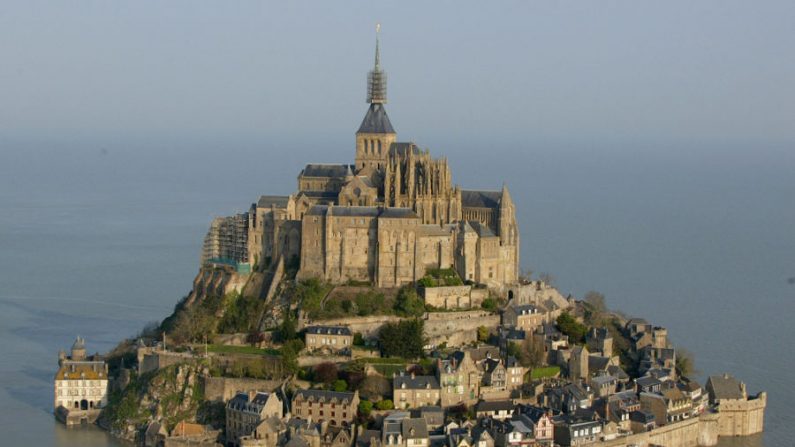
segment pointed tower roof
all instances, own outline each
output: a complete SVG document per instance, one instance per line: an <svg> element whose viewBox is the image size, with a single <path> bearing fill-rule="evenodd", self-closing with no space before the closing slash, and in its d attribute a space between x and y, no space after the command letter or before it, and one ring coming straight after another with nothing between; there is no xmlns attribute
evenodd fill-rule
<svg viewBox="0 0 795 447"><path fill-rule="evenodd" d="M368 74L368 87L367 102L371 104L357 133L395 133L385 109L383 105L387 102L386 91L386 83L387 79L386 74L381 67L380 60L380 44L379 40L380 24L376 26L376 43L374 67Z"/></svg>

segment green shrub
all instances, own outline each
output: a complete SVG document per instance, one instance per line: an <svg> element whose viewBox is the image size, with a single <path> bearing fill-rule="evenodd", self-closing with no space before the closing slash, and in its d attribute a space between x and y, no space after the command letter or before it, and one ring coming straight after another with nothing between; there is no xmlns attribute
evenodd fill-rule
<svg viewBox="0 0 795 447"><path fill-rule="evenodd" d="M386 399L385 399L376 403L376 408L381 411L390 410L394 409L394 405L392 400Z"/></svg>

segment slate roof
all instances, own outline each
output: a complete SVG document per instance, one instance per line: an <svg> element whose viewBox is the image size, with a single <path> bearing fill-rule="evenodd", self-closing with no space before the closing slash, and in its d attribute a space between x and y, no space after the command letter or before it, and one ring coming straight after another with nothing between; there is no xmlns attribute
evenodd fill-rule
<svg viewBox="0 0 795 447"><path fill-rule="evenodd" d="M312 326L307 328L307 333L311 334L334 335L351 335L351 332L349 328L345 326Z"/></svg>
<svg viewBox="0 0 795 447"><path fill-rule="evenodd" d="M498 208L501 197L501 191L488 191L466 190L461 190L462 198L462 207L479 208Z"/></svg>
<svg viewBox="0 0 795 447"><path fill-rule="evenodd" d="M422 439L428 437L427 422L422 418L409 418L402 421L402 434L404 439Z"/></svg>
<svg viewBox="0 0 795 447"><path fill-rule="evenodd" d="M259 198L257 205L258 208L269 208L273 205L277 208L286 208L290 196L280 196L268 195L264 195Z"/></svg>
<svg viewBox="0 0 795 447"><path fill-rule="evenodd" d="M294 399L299 398L305 399L313 398L316 402L323 398L327 402L337 398L337 401L352 401L355 393L345 392L340 392L321 390L297 390L294 395Z"/></svg>
<svg viewBox="0 0 795 447"><path fill-rule="evenodd" d="M409 208L384 208L381 213L379 217L390 218L418 218L417 214L413 210Z"/></svg>
<svg viewBox="0 0 795 447"><path fill-rule="evenodd" d="M307 164L303 170L302 170L300 175L306 177L345 177L348 171L351 167L351 165L345 164L322 164L319 163L315 164Z"/></svg>
<svg viewBox="0 0 795 447"><path fill-rule="evenodd" d="M707 386L712 390L715 400L726 399L744 399L741 389L740 381L727 374L722 376L709 376Z"/></svg>
<svg viewBox="0 0 795 447"><path fill-rule="evenodd" d="M477 404L476 410L477 412L498 411L513 411L515 406L512 401L506 400L499 401L482 401Z"/></svg>
<svg viewBox="0 0 795 447"><path fill-rule="evenodd" d="M402 376L395 376L393 380L393 390L403 389L440 389L440 386L435 376L413 376L404 375ZM405 383L405 388L403 386Z"/></svg>
<svg viewBox="0 0 795 447"><path fill-rule="evenodd" d="M641 387L645 387L643 388L659 385L663 384L662 383L661 381L653 377L647 376L646 376L636 379L636 384Z"/></svg>
<svg viewBox="0 0 795 447"><path fill-rule="evenodd" d="M629 375L619 366L613 365L611 365L607 367L607 372L611 375L615 376L617 379L622 380L627 380L629 379Z"/></svg>
<svg viewBox="0 0 795 447"><path fill-rule="evenodd" d="M368 109L357 133L395 133L384 107L382 103L372 103Z"/></svg>
<svg viewBox="0 0 795 447"><path fill-rule="evenodd" d="M318 200L320 204L321 203L332 203L336 201L338 197L339 193L332 191L302 191L297 194L297 197L299 199L303 196Z"/></svg>
<svg viewBox="0 0 795 447"><path fill-rule="evenodd" d="M469 221L470 226L475 230L480 237L496 237L493 231L486 225L484 225L477 221Z"/></svg>
<svg viewBox="0 0 795 447"><path fill-rule="evenodd" d="M332 212L332 216L351 217L372 217L417 219L418 217L414 211L408 208L382 208L371 206L334 206ZM311 216L325 216L328 211L328 205L314 205L307 211L306 215Z"/></svg>
<svg viewBox="0 0 795 447"><path fill-rule="evenodd" d="M606 371L609 365L611 359L608 357L599 356L595 355L589 355L588 362L590 371Z"/></svg>
<svg viewBox="0 0 795 447"><path fill-rule="evenodd" d="M393 154L406 155L410 150L414 155L418 155L422 152L414 143L408 142L395 142L390 145L390 153Z"/></svg>

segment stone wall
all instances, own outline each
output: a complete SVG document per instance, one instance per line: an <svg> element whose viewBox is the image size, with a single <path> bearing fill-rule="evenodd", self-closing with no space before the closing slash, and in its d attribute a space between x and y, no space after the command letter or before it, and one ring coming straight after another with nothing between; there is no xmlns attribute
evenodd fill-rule
<svg viewBox="0 0 795 447"><path fill-rule="evenodd" d="M364 338L376 338L381 327L388 322L396 322L401 320L401 317L386 315L373 315L375 316L355 317L348 317L336 319L325 320L312 322L329 326L333 326L340 325L349 327L352 333L361 332Z"/></svg>
<svg viewBox="0 0 795 447"><path fill-rule="evenodd" d="M461 312L441 312L427 313L425 319L425 334L429 341L429 344L437 346L442 343L447 343L448 346L461 346L477 340L477 328L481 326L485 326L490 328L498 325L500 321L499 315L494 315L485 311L465 311Z"/></svg>
<svg viewBox="0 0 795 447"><path fill-rule="evenodd" d="M664 426L645 433L640 433L607 441L598 442L594 445L598 447L622 447L630 445L641 447L659 446L672 447L705 447L717 445L717 435L713 436L709 433L716 433L717 425L713 415L703 415L700 417L696 417L680 422Z"/></svg>
<svg viewBox="0 0 795 447"><path fill-rule="evenodd" d="M731 437L734 436L746 436L762 432L764 424L764 412L766 404L766 392L761 392L758 396L750 398L746 400L721 400L718 408L718 412L720 416L719 427L719 435Z"/></svg>
<svg viewBox="0 0 795 447"><path fill-rule="evenodd" d="M193 356L187 353L180 353L157 350L153 348L139 348L137 354L139 375L150 371L154 371L172 365L191 360Z"/></svg>
<svg viewBox="0 0 795 447"><path fill-rule="evenodd" d="M471 286L467 285L461 286L427 287L422 288L422 295L426 304L439 308L446 309L455 309L468 308L472 307L471 292Z"/></svg>
<svg viewBox="0 0 795 447"><path fill-rule="evenodd" d="M226 401L232 398L238 392L262 391L269 392L273 391L280 386L281 381L275 380L264 380L245 378L206 377L204 377L204 389L205 399L212 401Z"/></svg>
<svg viewBox="0 0 795 447"><path fill-rule="evenodd" d="M424 314L424 332L431 345L438 345L445 342L449 346L461 346L477 339L477 330L478 326L494 327L499 324L500 316L481 310L474 311L446 312L432 312ZM350 317L314 322L326 325L341 325L349 327L352 332L360 332L365 338L370 339L376 338L381 327L388 322L395 322L400 321L401 317L380 315L381 316Z"/></svg>

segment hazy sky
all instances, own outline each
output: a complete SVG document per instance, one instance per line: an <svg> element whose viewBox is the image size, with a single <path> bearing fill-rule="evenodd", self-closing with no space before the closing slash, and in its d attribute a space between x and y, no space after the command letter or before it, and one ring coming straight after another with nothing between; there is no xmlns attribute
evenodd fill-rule
<svg viewBox="0 0 795 447"><path fill-rule="evenodd" d="M382 23L382 60L389 77L389 112L400 138L433 143L447 138L568 139L574 141L640 139L795 142L795 3L791 1L721 1L411 2L107 1L52 2L4 0L0 5L0 137L19 139L33 138L160 137L224 139L229 136L316 141L327 136L351 138L365 111L365 76L373 61L374 23Z"/></svg>

